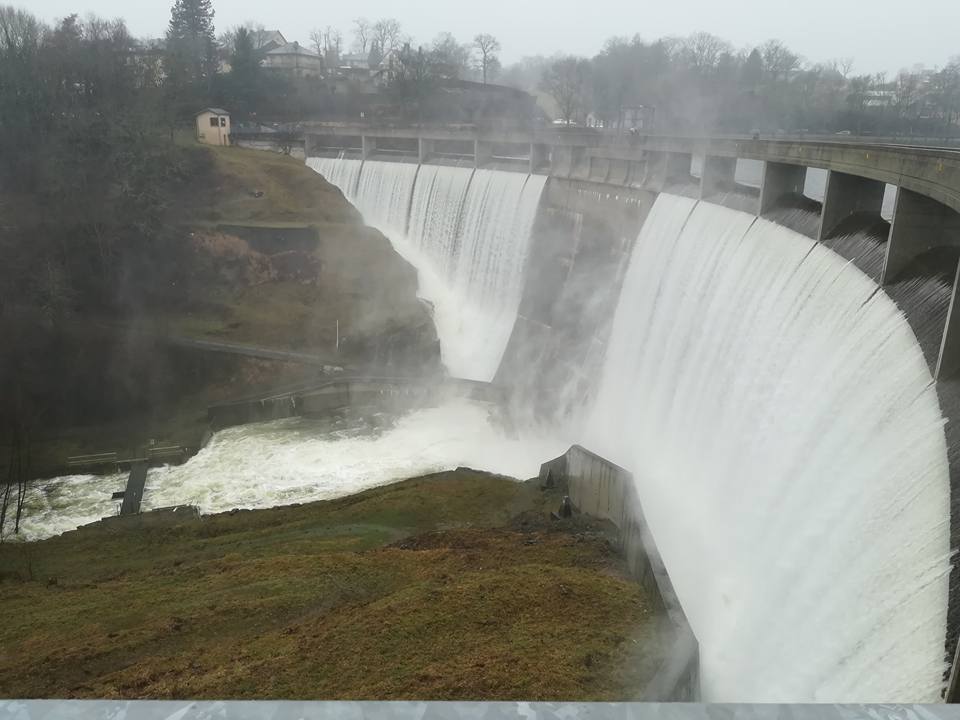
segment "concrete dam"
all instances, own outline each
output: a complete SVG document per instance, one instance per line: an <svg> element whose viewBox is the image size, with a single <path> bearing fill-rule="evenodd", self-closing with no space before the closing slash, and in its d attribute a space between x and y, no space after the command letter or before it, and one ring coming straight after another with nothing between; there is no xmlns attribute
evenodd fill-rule
<svg viewBox="0 0 960 720"><path fill-rule="evenodd" d="M509 144L422 135L414 147L400 131L356 142L340 130L307 138L307 163L340 189L419 271L421 295L433 305L445 363L452 373L507 386L515 432L581 444L628 469L679 599L700 644L702 694L707 701L940 701L956 641L956 598L951 598L951 459L951 377L957 361L952 267L923 276L916 269L945 247L956 246L954 197L947 191L925 192L923 170L902 177L892 229L881 216L887 170L854 166L855 151L798 160L789 147L661 144L618 152L530 143L523 158ZM822 201L803 196L806 164L829 169ZM746 159L766 162L759 189L740 182L737 165ZM691 154L703 154L699 179L691 173Z"/></svg>

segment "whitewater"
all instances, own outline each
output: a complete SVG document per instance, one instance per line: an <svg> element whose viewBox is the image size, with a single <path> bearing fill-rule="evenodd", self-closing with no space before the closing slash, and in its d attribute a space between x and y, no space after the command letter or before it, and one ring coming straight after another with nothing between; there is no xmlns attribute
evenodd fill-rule
<svg viewBox="0 0 960 720"><path fill-rule="evenodd" d="M492 170L348 159L309 158L306 164L342 190L346 198L362 213L365 223L378 229L388 237L396 250L417 269L420 295L433 305L443 361L452 376L489 382L494 377L513 329L523 290L524 272L534 220L546 176Z"/></svg>

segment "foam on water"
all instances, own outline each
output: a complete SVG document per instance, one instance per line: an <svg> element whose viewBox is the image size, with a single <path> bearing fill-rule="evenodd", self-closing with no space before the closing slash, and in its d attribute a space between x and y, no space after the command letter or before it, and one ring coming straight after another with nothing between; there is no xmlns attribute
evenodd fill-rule
<svg viewBox="0 0 960 720"><path fill-rule="evenodd" d="M661 194L640 233L622 291L598 395L586 424L586 444L633 470L646 515L701 648L703 689L707 699L718 701L937 701L942 681L949 561L949 479L943 425L931 376L913 333L896 306L851 264L800 234L733 210Z"/></svg>
<svg viewBox="0 0 960 720"><path fill-rule="evenodd" d="M399 252L418 269L420 295L433 304L444 364L453 376L486 381L493 379L511 334L523 289L523 280L531 231L546 177L493 170L407 164L366 160L354 181L357 160L311 158L307 164L343 190L347 198L360 210L366 223L383 231Z"/></svg>
<svg viewBox="0 0 960 720"><path fill-rule="evenodd" d="M221 512L234 508L258 508L327 499L352 494L364 489L431 472L468 466L519 478L535 477L543 460L563 452L562 444L542 438L506 438L488 416L489 406L456 398L436 407L419 410L404 416L388 429L378 432L365 423L328 423L298 418L236 427L218 432L208 446L183 465L151 469L144 495L144 509L190 503L199 506L203 513ZM22 530L28 540L54 535L116 513L116 502L109 500L112 492L123 488L127 475L99 476L79 475L36 483L31 489Z"/></svg>

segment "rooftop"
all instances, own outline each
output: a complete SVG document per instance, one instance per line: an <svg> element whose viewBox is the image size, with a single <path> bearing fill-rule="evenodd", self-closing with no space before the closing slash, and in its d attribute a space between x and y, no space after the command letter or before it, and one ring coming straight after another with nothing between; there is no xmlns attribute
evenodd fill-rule
<svg viewBox="0 0 960 720"><path fill-rule="evenodd" d="M296 42L293 42L271 50L265 54L270 55L286 55L293 54L319 58L320 56Z"/></svg>

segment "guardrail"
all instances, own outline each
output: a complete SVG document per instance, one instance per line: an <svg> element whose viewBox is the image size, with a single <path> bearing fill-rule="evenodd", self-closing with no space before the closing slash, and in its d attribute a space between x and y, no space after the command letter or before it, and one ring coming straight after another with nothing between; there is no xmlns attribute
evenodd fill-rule
<svg viewBox="0 0 960 720"><path fill-rule="evenodd" d="M115 465L119 464L117 452L109 452L105 453L99 453L67 457L66 464L69 468L92 467L106 465Z"/></svg>

